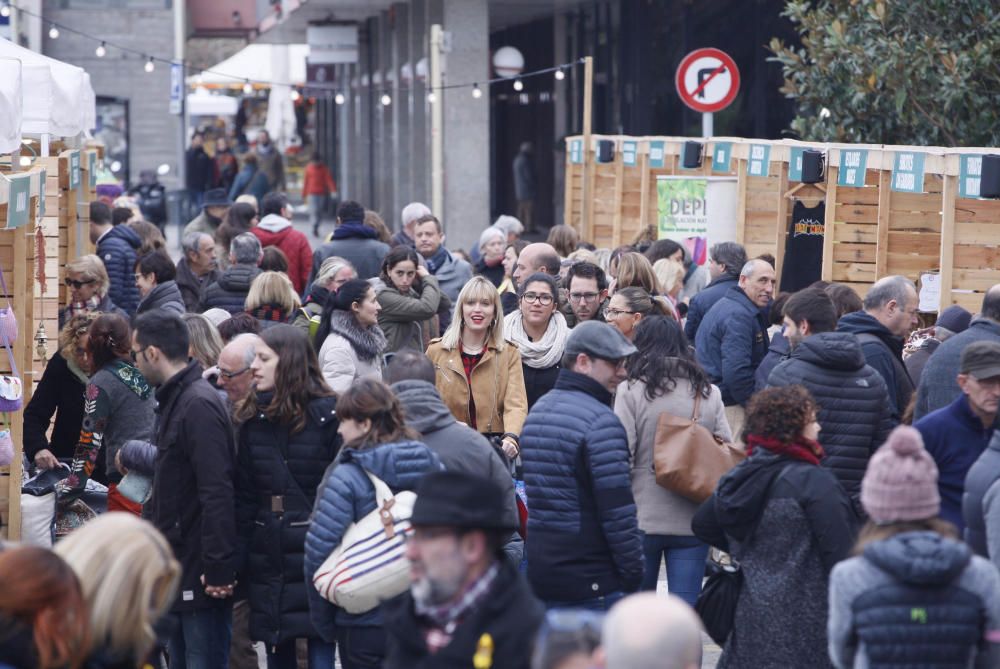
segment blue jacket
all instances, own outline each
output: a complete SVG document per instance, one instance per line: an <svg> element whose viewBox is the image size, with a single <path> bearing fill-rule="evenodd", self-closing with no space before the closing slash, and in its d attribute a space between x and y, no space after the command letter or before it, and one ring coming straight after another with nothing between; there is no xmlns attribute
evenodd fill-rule
<svg viewBox="0 0 1000 669"><path fill-rule="evenodd" d="M969 344L980 341L991 341L1000 343L1000 322L980 317L973 320L966 330L949 338L937 347L927 361L920 378L912 380L918 384L917 397L913 419L918 420L931 412L949 405L960 392L956 379L958 373L961 353Z"/></svg>
<svg viewBox="0 0 1000 669"><path fill-rule="evenodd" d="M521 434L523 471L529 510L527 547L529 580L538 598L551 601L575 602L639 588L644 566L630 477L629 454L625 429L610 407L610 393L594 380L563 368L553 390L540 397L529 414Z"/></svg>
<svg viewBox="0 0 1000 669"><path fill-rule="evenodd" d="M117 225L110 230L97 242L96 253L104 264L110 280L110 288L108 293L112 302L131 316L135 313L139 302L139 292L135 282L134 275L137 252L141 245L141 240L137 233L125 225Z"/></svg>
<svg viewBox="0 0 1000 669"><path fill-rule="evenodd" d="M727 292L707 313L698 330L695 343L697 359L715 384L719 387L725 405L745 404L754 392L755 386L754 373L768 351L767 326L764 314L737 285L732 285Z"/></svg>
<svg viewBox="0 0 1000 669"><path fill-rule="evenodd" d="M711 309L729 290L738 283L738 277L725 273L711 282L691 299L685 323L684 330L689 342L693 343L700 325L705 316Z"/></svg>
<svg viewBox="0 0 1000 669"><path fill-rule="evenodd" d="M262 170L244 167L237 175L229 192L229 199L235 201L237 197L243 194L250 194L255 196L259 203L270 190L267 177Z"/></svg>
<svg viewBox="0 0 1000 669"><path fill-rule="evenodd" d="M771 343L765 356L755 371L755 391L762 390L768 386L768 379L771 373L778 364L788 359L790 354L790 341L785 337L783 328L775 332L771 339Z"/></svg>
<svg viewBox="0 0 1000 669"><path fill-rule="evenodd" d="M394 493L404 490L414 490L424 473L443 469L439 457L423 443L414 441L401 441L358 450L351 448L343 450L337 460L329 466L322 482L317 490L317 496L305 542L305 572L311 616L315 627L325 641L334 641L332 620L339 626L381 626L382 618L378 608L362 614L350 614L321 598L311 583L315 573L329 555L340 543L349 526L375 509L376 503L374 489L363 468L383 481Z"/></svg>
<svg viewBox="0 0 1000 669"><path fill-rule="evenodd" d="M962 501L966 477L970 469L989 444L994 427L984 428L980 419L972 411L964 392L948 406L933 412L916 422L914 426L922 435L926 450L931 454L939 470L938 485L941 498L941 517L956 525L961 532L964 528Z"/></svg>
<svg viewBox="0 0 1000 669"><path fill-rule="evenodd" d="M864 311L859 311L843 315L838 324L837 331L851 333L858 337L866 363L877 371L886 383L891 414L894 421L898 422L909 403L914 387L902 359L903 339L894 335L873 316Z"/></svg>

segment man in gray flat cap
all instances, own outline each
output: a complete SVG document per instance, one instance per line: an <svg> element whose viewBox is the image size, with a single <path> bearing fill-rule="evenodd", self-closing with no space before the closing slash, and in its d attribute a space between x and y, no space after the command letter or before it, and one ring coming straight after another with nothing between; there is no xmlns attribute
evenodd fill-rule
<svg viewBox="0 0 1000 669"><path fill-rule="evenodd" d="M604 610L640 586L644 565L632 489L626 431L610 407L613 393L626 376L624 362L637 349L614 327L598 321L584 321L570 333L555 388L541 397L529 413L521 437L524 478L529 505L528 578L536 594L550 608L584 608Z"/></svg>

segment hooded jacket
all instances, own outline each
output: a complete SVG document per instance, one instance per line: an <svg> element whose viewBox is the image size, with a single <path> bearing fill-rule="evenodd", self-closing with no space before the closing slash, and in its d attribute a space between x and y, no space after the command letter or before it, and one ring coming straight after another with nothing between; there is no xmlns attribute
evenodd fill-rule
<svg viewBox="0 0 1000 669"><path fill-rule="evenodd" d="M271 214L263 217L257 226L251 228L251 232L259 239L262 247L275 246L283 252L288 262L288 270L287 274L294 286L296 293L300 294L305 291L311 270L312 252L308 239L302 232L294 229L288 220L279 215Z"/></svg>
<svg viewBox="0 0 1000 669"><path fill-rule="evenodd" d="M763 313L737 285L733 285L706 315L698 329L695 346L698 360L708 374L712 382L719 387L725 406L745 404L754 392L754 372L765 356L768 348L766 320Z"/></svg>
<svg viewBox="0 0 1000 669"><path fill-rule="evenodd" d="M443 470L439 457L422 442L406 440L399 442L385 443L361 449L347 448L342 451L338 460L329 466L317 490L316 500L305 541L305 558L304 565L306 582L311 584L315 573L330 554L341 542L348 527L376 509L375 492L365 470L380 479L395 493L404 490L414 490L425 473ZM351 614L321 598L313 586L308 589L311 615L315 626L324 640L333 641L333 626L381 626L382 618L379 608L360 614Z"/></svg>
<svg viewBox="0 0 1000 669"><path fill-rule="evenodd" d="M741 566L744 581L737 600L733 630L725 645L718 667L830 667L827 651L826 628L828 575L833 566L847 555L853 541L850 500L829 470L759 449L721 478L715 493L697 511L692 522L693 533L704 542L730 553Z"/></svg>
<svg viewBox="0 0 1000 669"><path fill-rule="evenodd" d="M216 282L206 287L197 310L202 313L212 308L220 308L234 314L244 311L246 298L253 280L261 273L260 267L238 264L230 266L221 274Z"/></svg>
<svg viewBox="0 0 1000 669"><path fill-rule="evenodd" d="M837 564L831 575L829 617L829 654L838 668L867 667L932 667L946 669L984 668L1000 666L1000 646L987 640L987 635L1000 627L1000 576L994 566L980 556L973 557L968 546L933 532L924 531L903 533L866 545L862 555Z"/></svg>
<svg viewBox="0 0 1000 669"><path fill-rule="evenodd" d="M122 309L131 316L135 313L139 300L139 293L134 278L134 269L137 258L137 252L141 245L141 240L137 233L126 225L119 225L113 227L97 241L96 252L104 264L110 280L110 287L108 293L113 303Z"/></svg>
<svg viewBox="0 0 1000 669"><path fill-rule="evenodd" d="M184 299L175 280L171 280L154 286L146 296L141 299L136 311L136 315L157 309L161 309L165 311L180 314L185 313Z"/></svg>
<svg viewBox="0 0 1000 669"><path fill-rule="evenodd" d="M375 278L370 281L375 290L378 301L382 308L378 316L378 322L387 340L386 353L394 353L404 349L423 351L431 339L438 336L435 318L441 299L441 294L436 277L429 275L421 279L421 290L419 294L411 287L407 293L403 294L393 286L389 286L380 278Z"/></svg>
<svg viewBox="0 0 1000 669"><path fill-rule="evenodd" d="M821 438L826 455L820 463L832 471L851 497L857 501L862 480L870 458L886 439L893 426L886 398L887 390L881 375L866 363L859 343L853 335L841 332L826 332L807 337L792 350L788 359L776 366L769 376L767 387L803 385L811 394L819 406L818 420L822 427Z"/></svg>
<svg viewBox="0 0 1000 669"><path fill-rule="evenodd" d="M704 317L715 304L734 286L738 285L738 277L730 274L723 274L712 281L692 298L689 304L689 308L685 322L684 330L689 342L695 343L697 332Z"/></svg>
<svg viewBox="0 0 1000 669"><path fill-rule="evenodd" d="M991 341L1000 343L1000 323L989 318L979 317L974 319L966 330L951 337L941 343L927 361L920 378L912 381L919 383L914 413L914 420L918 420L924 416L951 403L961 392L956 380L959 369L961 353L969 344L980 341Z"/></svg>
<svg viewBox="0 0 1000 669"><path fill-rule="evenodd" d="M914 389L913 383L902 360L903 340L892 333L873 316L864 311L859 311L843 315L838 324L837 331L849 333L858 336L866 362L881 375L886 384L891 413L894 421L898 422L909 403Z"/></svg>

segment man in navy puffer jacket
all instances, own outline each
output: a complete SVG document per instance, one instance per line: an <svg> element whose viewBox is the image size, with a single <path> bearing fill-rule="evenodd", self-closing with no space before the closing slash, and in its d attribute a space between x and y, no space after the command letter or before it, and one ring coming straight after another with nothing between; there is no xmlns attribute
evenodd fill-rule
<svg viewBox="0 0 1000 669"><path fill-rule="evenodd" d="M110 287L108 293L113 303L131 316L135 314L139 300L139 293L134 277L134 269L137 258L137 252L141 245L141 240L137 233L124 224L113 226L111 220L111 210L106 204L96 201L90 205L90 239L96 246L96 254L104 264L110 280Z"/></svg>
<svg viewBox="0 0 1000 669"><path fill-rule="evenodd" d="M644 564L631 484L628 445L624 427L610 407L611 394L625 377L623 360L637 350L615 327L596 321L587 321L574 328L567 341L562 367L554 389L539 399L529 414L521 434L523 469L529 509L527 551L529 580L536 595L551 608L568 607L604 610L640 586Z"/></svg>

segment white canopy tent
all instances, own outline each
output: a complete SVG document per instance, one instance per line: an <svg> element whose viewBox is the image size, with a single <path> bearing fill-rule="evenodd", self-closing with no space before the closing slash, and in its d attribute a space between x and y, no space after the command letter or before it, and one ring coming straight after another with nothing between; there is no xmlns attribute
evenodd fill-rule
<svg viewBox="0 0 1000 669"><path fill-rule="evenodd" d="M187 85L192 86L224 86L241 87L248 78L252 82L275 82L301 85L306 83L306 59L309 53L309 46L305 44L295 44L283 45L254 43L247 46L237 53L202 73L187 77ZM286 52L289 68L286 79L285 72L280 72L280 64ZM277 62L279 67L274 67Z"/></svg>
<svg viewBox="0 0 1000 669"><path fill-rule="evenodd" d="M0 58L14 58L22 63L23 114L22 131L26 133L64 137L73 137L92 130L96 127L96 98L87 73L83 69L45 56L19 46L5 39L0 39Z"/></svg>
<svg viewBox="0 0 1000 669"><path fill-rule="evenodd" d="M214 94L203 88L198 88L192 93L187 95L186 102L188 115L193 117L198 116L235 116L238 110L239 104L237 98L226 95Z"/></svg>
<svg viewBox="0 0 1000 669"><path fill-rule="evenodd" d="M21 145L22 103L22 78L20 61L14 59L0 58L0 153L12 153L19 150Z"/></svg>

